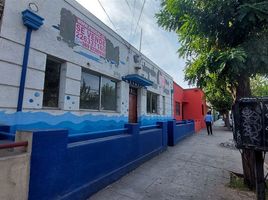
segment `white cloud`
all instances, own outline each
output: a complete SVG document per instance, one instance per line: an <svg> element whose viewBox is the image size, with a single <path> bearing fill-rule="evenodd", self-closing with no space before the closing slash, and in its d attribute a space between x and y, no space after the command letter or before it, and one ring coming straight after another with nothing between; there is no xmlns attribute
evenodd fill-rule
<svg viewBox="0 0 268 200"><path fill-rule="evenodd" d="M156 22L155 13L159 11L160 7L160 0L147 0L135 35L134 33L142 6L143 0L100 0L101 3L111 19L115 27L111 23L97 0L76 0L82 5L103 22L115 31L135 47L139 50L140 32L141 27L143 31L142 44L142 53L173 77L174 81L175 81L184 88L188 88L187 82L184 81L184 74L183 70L186 62L178 57L177 51L179 44L177 40L177 35L174 33L167 32L158 26ZM133 16L134 1L135 4L134 19Z"/></svg>

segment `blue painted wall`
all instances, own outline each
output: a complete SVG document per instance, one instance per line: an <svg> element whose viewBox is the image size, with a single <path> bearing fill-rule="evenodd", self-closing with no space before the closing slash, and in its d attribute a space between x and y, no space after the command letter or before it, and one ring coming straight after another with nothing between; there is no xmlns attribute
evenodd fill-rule
<svg viewBox="0 0 268 200"><path fill-rule="evenodd" d="M90 138L94 133L89 134L89 139L84 136L88 134L73 136L68 138L68 131L39 131L33 133L32 156L31 160L29 200L66 199L74 200L79 199L84 199L132 170L143 162L156 155L167 148L167 123L158 123L158 125L140 128L138 124L127 124L125 129L114 131L114 133L106 132L96 134L103 137L96 137Z"/></svg>
<svg viewBox="0 0 268 200"><path fill-rule="evenodd" d="M70 113L72 112L67 112L63 114L59 115L54 115L49 113L41 112L25 112L7 113L2 111L0 114L0 126L2 125L11 126L10 130L13 134L17 130L31 130L36 129L40 130L45 129L68 129L70 134L82 133L87 132L91 132L123 128L125 123L127 123L128 118L122 115L118 116L96 115L88 114L80 116Z"/></svg>
<svg viewBox="0 0 268 200"><path fill-rule="evenodd" d="M0 124L0 140L13 140L13 141L15 140L15 136L14 134L10 134L10 127L8 126L3 126L5 125L1 126Z"/></svg>
<svg viewBox="0 0 268 200"><path fill-rule="evenodd" d="M194 120L184 121L186 120L182 121L171 120L173 121L168 121L168 144L169 146L173 146L177 144L180 141L186 137L189 136L195 132Z"/></svg>
<svg viewBox="0 0 268 200"><path fill-rule="evenodd" d="M128 117L121 115L116 116L98 115L88 114L79 116L70 112L67 112L63 114L54 114L43 112L22 112L8 113L0 110L0 126L10 126L10 132L14 133L18 130L32 130L55 129L68 129L70 135L79 134L84 134L89 132L106 131L110 130L123 128L126 123L128 123ZM147 116L143 115L138 119L140 126L154 125L160 121L164 122L172 119L172 118L168 116L164 116L156 115Z"/></svg>
<svg viewBox="0 0 268 200"><path fill-rule="evenodd" d="M153 125L157 123L158 122L163 121L161 122L166 122L173 119L171 116L167 116L155 115L146 116L148 115L143 115L141 116L140 116L138 120L141 126Z"/></svg>

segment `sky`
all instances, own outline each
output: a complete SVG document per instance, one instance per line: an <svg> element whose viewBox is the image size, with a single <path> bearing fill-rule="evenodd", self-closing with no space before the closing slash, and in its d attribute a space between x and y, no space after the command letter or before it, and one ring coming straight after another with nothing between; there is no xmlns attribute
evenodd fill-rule
<svg viewBox="0 0 268 200"><path fill-rule="evenodd" d="M141 31L142 28L142 39L141 52L147 57L173 77L174 81L184 88L189 88L188 83L184 81L184 74L183 70L185 66L185 60L179 57L177 51L179 47L179 44L177 36L174 32L168 32L157 25L155 15L160 9L160 4L161 0L145 0L144 7L139 21L138 20L142 9L144 0L75 0L88 10L132 45L139 50ZM106 13L104 12L103 8L105 9Z"/></svg>

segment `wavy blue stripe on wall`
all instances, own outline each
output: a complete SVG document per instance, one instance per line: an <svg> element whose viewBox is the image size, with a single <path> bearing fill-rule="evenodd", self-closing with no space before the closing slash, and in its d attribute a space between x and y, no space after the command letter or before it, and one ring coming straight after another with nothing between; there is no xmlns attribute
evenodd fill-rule
<svg viewBox="0 0 268 200"><path fill-rule="evenodd" d="M71 134L79 133L84 132L90 132L115 129L124 127L124 124L127 123L128 118L122 115L118 116L95 115L89 114L84 115L80 116L73 114L70 112L65 113L61 115L55 115L43 112L19 112L8 114L10 113L0 112L0 125L7 125L11 126L12 133L18 130L41 129L68 129Z"/></svg>
<svg viewBox="0 0 268 200"><path fill-rule="evenodd" d="M139 121L141 125L141 126L152 125L156 124L156 122L165 121L171 120L174 119L170 116L167 116L153 115L148 116L144 115L140 117L139 116Z"/></svg>

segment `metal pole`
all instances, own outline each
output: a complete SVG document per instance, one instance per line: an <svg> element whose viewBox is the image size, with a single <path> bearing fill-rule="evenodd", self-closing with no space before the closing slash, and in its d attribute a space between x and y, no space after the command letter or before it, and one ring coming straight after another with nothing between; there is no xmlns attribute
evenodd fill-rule
<svg viewBox="0 0 268 200"><path fill-rule="evenodd" d="M264 160L262 151L259 151L255 150L255 169L256 187L256 192L257 200L265 200L265 188L264 171L263 167L264 163Z"/></svg>
<svg viewBox="0 0 268 200"><path fill-rule="evenodd" d="M28 61L30 45L32 29L31 28L27 28L26 40L25 44L24 53L22 69L20 82L19 93L17 108L17 112L22 111L23 101L24 91L25 87L26 77Z"/></svg>
<svg viewBox="0 0 268 200"><path fill-rule="evenodd" d="M28 141L24 141L20 142L17 142L4 144L0 144L0 149L5 149L19 147L27 147L28 145Z"/></svg>
<svg viewBox="0 0 268 200"><path fill-rule="evenodd" d="M141 27L141 31L140 42L139 51L141 55L141 48L142 42L143 32Z"/></svg>

